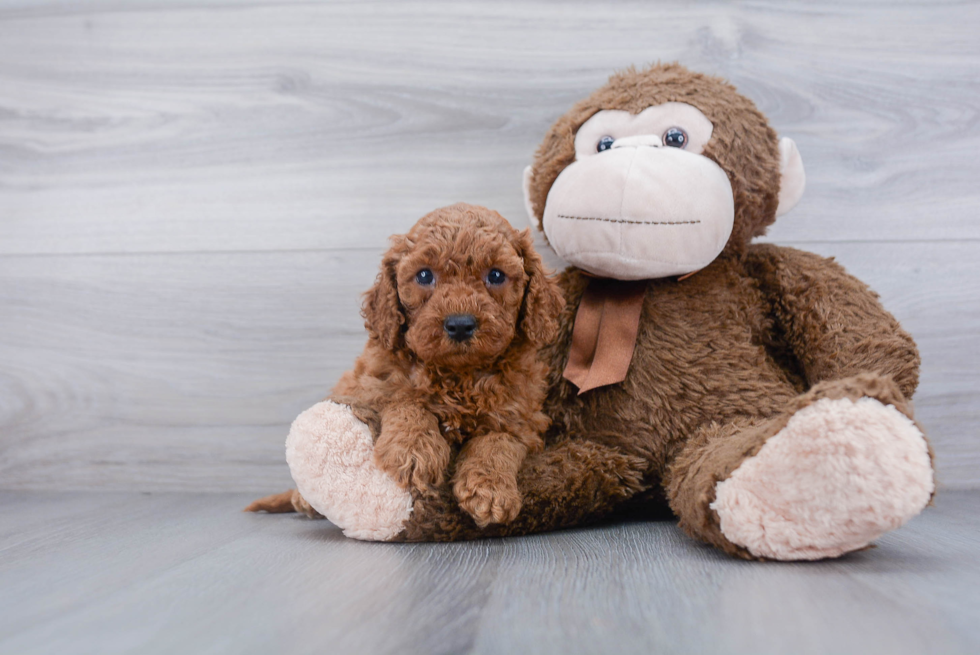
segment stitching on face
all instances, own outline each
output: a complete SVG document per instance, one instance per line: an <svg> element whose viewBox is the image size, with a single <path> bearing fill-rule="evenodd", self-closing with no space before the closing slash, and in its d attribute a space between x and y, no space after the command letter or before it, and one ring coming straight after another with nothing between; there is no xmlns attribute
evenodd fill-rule
<svg viewBox="0 0 980 655"><path fill-rule="evenodd" d="M695 270L700 270L710 264L717 256L701 263L696 265L689 262L681 262L651 258L628 257L620 254L616 256L622 262L634 264L642 264L651 263L682 266L695 266ZM585 249L561 254L566 259L582 255L609 255L611 251L605 250L583 250Z"/></svg>
<svg viewBox="0 0 980 655"><path fill-rule="evenodd" d="M614 219L594 217L582 217L558 214L556 218L575 220L586 220L606 222L632 224L655 225L674 225L697 224L701 223L701 220L685 221L637 221L622 219Z"/></svg>

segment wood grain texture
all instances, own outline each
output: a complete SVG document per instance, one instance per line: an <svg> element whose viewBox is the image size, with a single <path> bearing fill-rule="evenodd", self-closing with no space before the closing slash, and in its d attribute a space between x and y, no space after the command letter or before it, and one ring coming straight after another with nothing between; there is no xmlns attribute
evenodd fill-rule
<svg viewBox="0 0 980 655"><path fill-rule="evenodd" d="M248 496L217 494L0 493L0 653L24 655L55 653L373 653L676 653L785 654L865 653L966 655L980 649L976 609L980 601L980 517L978 492L950 492L905 527L884 537L876 548L831 561L790 564L744 562L687 539L672 522L624 523L521 538L450 544L373 544L348 540L331 524L290 515L264 516L239 512Z"/></svg>
<svg viewBox="0 0 980 655"><path fill-rule="evenodd" d="M496 208L512 219L523 220L519 177L550 122L618 68L660 59L682 61L693 68L726 76L768 113L777 130L797 140L808 170L810 189L802 206L773 230L778 239L980 238L976 154L980 149L980 92L975 78L980 5L961 2L650 3L450 2L293 3L201 2L178 5L162 2L92 2L81 5L0 3L0 89L4 232L0 253L33 253L301 249L376 245L430 209L462 199Z"/></svg>
<svg viewBox="0 0 980 655"><path fill-rule="evenodd" d="M619 67L663 58L726 76L757 102L780 132L796 139L807 165L808 190L801 205L772 228L769 239L837 257L854 273L872 285L920 343L925 363L916 409L936 443L941 482L950 487L980 486L980 220L980 88L978 84L980 4L973 2L646 3L454 2L290 3L202 0L177 4L156 1L0 2L0 489L275 490L288 483L281 444L291 418L324 395L363 345L358 295L370 285L386 238L437 206L463 200L490 206L523 225L520 173L551 121Z"/></svg>

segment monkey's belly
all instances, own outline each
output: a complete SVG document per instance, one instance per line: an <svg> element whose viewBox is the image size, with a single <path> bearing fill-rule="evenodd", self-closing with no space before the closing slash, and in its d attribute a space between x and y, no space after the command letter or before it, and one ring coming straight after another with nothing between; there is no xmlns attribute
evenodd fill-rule
<svg viewBox="0 0 980 655"><path fill-rule="evenodd" d="M783 349L773 346L763 302L750 290L732 297L732 287L744 289L742 285L730 285L730 275L702 280L697 288L681 288L675 283L655 283L645 303L641 325L627 377L623 382L579 394L575 385L561 379L545 410L555 423L552 434L591 439L654 459L663 459L674 444L684 441L705 423L768 417L782 410L796 396L804 390L803 383Z"/></svg>

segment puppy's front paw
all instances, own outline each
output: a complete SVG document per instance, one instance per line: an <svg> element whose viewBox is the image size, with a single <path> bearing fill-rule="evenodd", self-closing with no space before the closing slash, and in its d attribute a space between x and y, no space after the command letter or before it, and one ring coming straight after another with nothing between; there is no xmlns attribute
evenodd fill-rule
<svg viewBox="0 0 980 655"><path fill-rule="evenodd" d="M407 489L412 488L425 492L430 485L441 484L450 462L451 450L446 440L436 433L418 432L409 435L403 434L393 436L383 431L379 437L374 454L376 464L402 487Z"/></svg>
<svg viewBox="0 0 980 655"><path fill-rule="evenodd" d="M482 528L492 523L509 523L517 517L522 505L522 500L515 477L509 476L489 474L484 472L471 470L458 472L454 484L454 493L462 509L472 516L477 525Z"/></svg>

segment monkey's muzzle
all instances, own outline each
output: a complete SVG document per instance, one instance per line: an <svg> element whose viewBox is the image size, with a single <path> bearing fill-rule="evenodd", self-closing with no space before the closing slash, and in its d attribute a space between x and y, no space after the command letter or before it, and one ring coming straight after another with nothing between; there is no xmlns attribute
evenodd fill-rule
<svg viewBox="0 0 980 655"><path fill-rule="evenodd" d="M724 249L734 225L734 202L732 188L724 171L713 161L704 156L673 148L638 145L612 149L572 163L557 178L548 195L543 220L544 231L556 252L569 263L596 275L626 280L650 279L688 273L706 267Z"/></svg>

